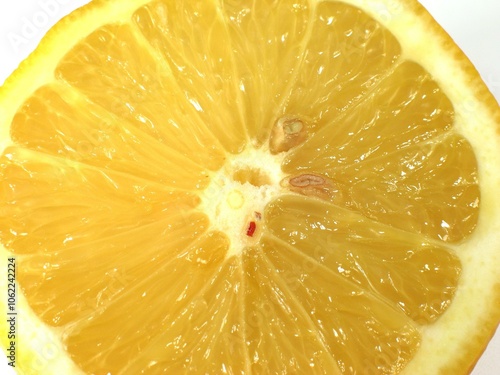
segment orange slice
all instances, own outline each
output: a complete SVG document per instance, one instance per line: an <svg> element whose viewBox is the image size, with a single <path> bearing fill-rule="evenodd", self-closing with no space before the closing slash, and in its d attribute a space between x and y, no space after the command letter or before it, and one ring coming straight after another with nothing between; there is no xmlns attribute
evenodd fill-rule
<svg viewBox="0 0 500 375"><path fill-rule="evenodd" d="M2 301L4 311L16 312L17 367L25 374L463 374L470 371L500 321L500 202L497 197L500 138L500 109L473 67L445 33L415 0L235 1L112 0L95 1L59 22L0 90L0 195L1 268L16 270L17 305ZM5 318L0 326L2 342L9 356L9 323ZM3 279L3 291L15 280Z"/></svg>

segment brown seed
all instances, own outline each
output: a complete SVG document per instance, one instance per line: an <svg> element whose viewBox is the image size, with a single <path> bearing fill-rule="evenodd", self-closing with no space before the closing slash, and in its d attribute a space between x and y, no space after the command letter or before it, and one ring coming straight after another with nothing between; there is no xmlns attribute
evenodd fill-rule
<svg viewBox="0 0 500 375"><path fill-rule="evenodd" d="M269 147L272 154L289 151L290 149L303 143L307 138L307 129L305 121L301 118L288 116L285 116L277 120L271 132L269 143Z"/></svg>
<svg viewBox="0 0 500 375"><path fill-rule="evenodd" d="M329 178L315 174L304 174L285 178L281 183L281 185L293 192L306 196L315 197L338 204L344 200L345 196L345 187L335 182Z"/></svg>
<svg viewBox="0 0 500 375"><path fill-rule="evenodd" d="M304 174L297 177L296 177L290 179L290 184L295 187L300 187L315 186L324 185L325 183L325 179L317 175L309 174Z"/></svg>

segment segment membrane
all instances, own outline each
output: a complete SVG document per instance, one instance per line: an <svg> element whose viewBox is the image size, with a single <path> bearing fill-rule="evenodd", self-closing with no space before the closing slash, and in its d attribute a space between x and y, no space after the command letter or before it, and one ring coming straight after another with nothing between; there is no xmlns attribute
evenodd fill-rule
<svg viewBox="0 0 500 375"><path fill-rule="evenodd" d="M421 237L407 233L367 219L363 215L311 198L296 196L284 196L269 205L265 213L270 237L264 242L281 249L279 253L285 256L292 256L315 269L321 267L327 269L333 277L341 276L371 294L381 296L395 310L401 310L414 320L421 324L429 324L442 315L453 299L461 271L459 258L444 247L424 241Z"/></svg>
<svg viewBox="0 0 500 375"><path fill-rule="evenodd" d="M332 1L318 2L314 12L314 17L311 21L311 33L301 57L301 63L296 72L296 79L291 89L291 93L283 110L285 114L301 116L310 119L312 130L326 126L362 100L366 94L374 90L382 79L392 71L401 54L401 48L394 36L374 20L358 9L340 2Z"/></svg>
<svg viewBox="0 0 500 375"><path fill-rule="evenodd" d="M309 24L312 10L307 0L266 0L258 1L248 0L238 1L230 0L221 2L222 9L232 50L237 75L235 81L240 92L239 99L243 106L243 114L248 134L255 146L260 146L266 142L273 124L295 78L296 68L301 61L305 42L310 36Z"/></svg>
<svg viewBox="0 0 500 375"><path fill-rule="evenodd" d="M80 245L44 253L31 254L22 258L20 262L19 280L31 306L46 324L53 326L61 326L72 325L79 321L89 319L101 310L139 284L146 289L152 271L163 267L173 259L180 256L206 229L208 223L202 215L191 215L189 221L179 216L173 216L136 229L104 238L98 237Z"/></svg>
<svg viewBox="0 0 500 375"><path fill-rule="evenodd" d="M480 197L477 175L477 165L474 153L469 143L462 137L451 133L454 116L452 104L439 87L422 67L412 62L404 62L386 79L380 84L377 91L342 117L326 126L286 157L283 168L285 172L295 176L314 173L327 177L333 186L331 195L325 198L336 204L356 211L377 221L414 233L449 242L457 242L467 237L474 229L477 223Z"/></svg>
<svg viewBox="0 0 500 375"><path fill-rule="evenodd" d="M387 304L378 297L365 291L323 267L309 267L302 257L295 256L281 246L265 241L260 254L256 255L255 268L259 270L257 278L259 293L251 299L253 305L265 299L264 305L260 307L260 312L268 315L261 325L268 328L259 334L258 339L254 340L260 350L257 354L273 352L272 356L267 355L263 363L257 363L254 373L259 374L262 365L277 369L269 373L287 373L306 373L306 360L310 361L310 368L320 367L319 374L330 374L332 370L328 370L322 363L316 363L316 356L307 353L313 349L308 342L303 342L306 333L314 336L307 339L315 345L315 340L319 339L325 349L337 363L338 370L332 373L364 374L374 371L379 374L393 374L399 372L411 358L419 346L419 333L407 317ZM279 345L273 340L272 345L269 338L284 337L284 341ZM296 357L292 359L288 358L290 350ZM297 367L286 368L295 362ZM298 367L301 362L305 362L304 367ZM278 363L268 362L274 358ZM324 351L313 351L317 355Z"/></svg>
<svg viewBox="0 0 500 375"><path fill-rule="evenodd" d="M210 160L205 160L199 164L192 161L190 157L182 154L171 145L166 144L128 122L112 114L91 102L76 91L55 83L40 88L26 101L16 115L11 126L12 139L18 144L33 150L95 166L103 169L123 172L147 180L151 183L184 190L196 190L204 188L208 183L207 172L212 166Z"/></svg>
<svg viewBox="0 0 500 375"><path fill-rule="evenodd" d="M308 306L302 305L305 301L291 292L289 286L280 279L279 270L275 270L274 265L263 255L263 249L257 247L248 249L243 256L245 280L245 287L243 291L245 298L244 313L247 349L249 353L252 374L342 374L331 353L332 348L327 345L323 334L314 323L309 315Z"/></svg>
<svg viewBox="0 0 500 375"><path fill-rule="evenodd" d="M149 369L149 373L161 373L167 369L166 373L180 373L175 370L201 365L203 359L212 349L210 345L218 332L218 328L224 327L233 304L232 288L222 278L222 268L227 272L223 273L231 282L231 275L223 266L222 261L228 246L227 238L218 234L203 238L182 250L179 255L170 254L167 260L156 267L144 267L142 275L132 273L132 284L115 296L103 309L99 309L88 319L80 321L68 328L65 340L69 352L76 363L88 373L120 373L130 365L131 370L125 373L139 373L132 370L138 363L146 367L140 367L142 371ZM201 247L220 254L205 263L193 261L199 257L195 254ZM169 247L169 239L166 237L165 248ZM130 259L128 260L137 267L142 267ZM213 358L215 362L225 359ZM210 292L212 287L218 292ZM145 359L150 360L145 363L140 360ZM213 370L212 364L207 366ZM190 357L193 361L190 365Z"/></svg>
<svg viewBox="0 0 500 375"><path fill-rule="evenodd" d="M202 165L207 164L214 168L220 167L224 157L223 147L207 128L211 125L204 122L199 116L196 103L189 100L178 86L165 62L157 56L143 36L130 25L107 25L98 29L73 48L58 65L56 72L57 78L70 84L94 102L121 119L125 120L185 156Z"/></svg>
<svg viewBox="0 0 500 375"><path fill-rule="evenodd" d="M91 243L97 240L105 241L109 237L136 229L155 222L167 220L179 215L186 221L195 206L200 202L196 195L185 192L175 192L117 172L107 171L28 150L11 146L1 158L1 188L2 198L0 202L1 216L0 222L2 243L10 250L18 254L49 253L85 244L93 251Z"/></svg>
<svg viewBox="0 0 500 375"><path fill-rule="evenodd" d="M333 170L381 157L392 157L392 154L404 148L441 136L452 128L454 113L452 104L436 83L422 67L412 62L406 61L399 64L393 73L378 84L376 92L367 95L359 105L333 121L329 123L303 145L287 155L284 170L291 173L310 171L322 172L333 177Z"/></svg>
<svg viewBox="0 0 500 375"><path fill-rule="evenodd" d="M31 307L44 323L61 329L68 351L76 363L87 373L348 374L397 374L406 366L420 346L419 325L431 324L445 312L454 297L461 271L460 260L442 243L463 241L476 227L480 200L474 151L466 140L453 133L454 107L429 74L417 64L401 60L401 45L388 31L360 10L335 0L311 4L305 0L180 1L156 0L137 10L128 22L103 26L78 43L59 64L55 72L56 81L37 90L18 111L12 125L12 139L18 144L6 150L0 161L0 239L19 259L19 281ZM262 217L260 242L227 259L230 240L197 209L199 191L207 187L213 172L229 165L225 160L250 145L280 157L287 153L282 170L289 175L281 186L287 194L268 205ZM242 183L267 185L273 179L261 176L257 165L246 172L228 171L231 178Z"/></svg>
<svg viewBox="0 0 500 375"><path fill-rule="evenodd" d="M136 11L133 17L134 22L148 42L168 65L172 76L178 86L182 96L194 106L206 131L210 133L231 153L238 153L246 146L247 137L243 122L240 95L237 83L235 63L232 56L232 46L217 1L184 2L168 0L169 1L154 1ZM187 126L181 122L180 126Z"/></svg>
<svg viewBox="0 0 500 375"><path fill-rule="evenodd" d="M233 258L221 266L199 291L197 295L190 299L176 315L170 315L164 319L163 330L155 332L157 334L124 369L124 373L137 374L145 371L149 373L184 374L223 374L242 375L249 374L247 355L245 344L245 327L241 318L241 307L243 303L241 267L237 258ZM210 250L217 247L217 243L211 243L206 250ZM165 306L158 306L162 309L167 310ZM194 275L198 278L204 276Z"/></svg>
<svg viewBox="0 0 500 375"><path fill-rule="evenodd" d="M335 178L341 186L351 186L344 205L372 219L412 233L419 233L427 237L447 242L459 242L468 237L476 227L479 215L480 194L475 155L469 142L456 134L404 149L388 157L353 165L339 171Z"/></svg>

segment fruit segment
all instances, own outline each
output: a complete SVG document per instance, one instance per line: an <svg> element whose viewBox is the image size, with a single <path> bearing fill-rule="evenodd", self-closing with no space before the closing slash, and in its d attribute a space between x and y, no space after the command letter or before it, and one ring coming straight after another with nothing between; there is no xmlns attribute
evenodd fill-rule
<svg viewBox="0 0 500 375"><path fill-rule="evenodd" d="M479 218L480 192L476 158L469 142L454 130L455 112L452 104L439 85L418 63L404 60L404 49L390 32L359 9L340 1L275 0L195 1L154 0L134 11L121 23L105 23L70 49L54 70L54 80L38 88L17 111L10 126L13 143L0 158L0 240L17 257L19 286L36 316L59 335L72 360L88 374L373 374L392 375L402 372L426 340L422 332L441 319L459 293L463 264L449 243L460 244L475 230Z"/></svg>
<svg viewBox="0 0 500 375"><path fill-rule="evenodd" d="M310 23L311 33L302 53L301 63L297 68L295 81L291 88L291 93L283 110L283 114L298 115L310 118L313 125L310 129L320 128L328 125L348 110L363 100L365 96L375 89L383 78L390 74L395 67L401 53L401 48L394 36L373 19L358 9L340 2L327 1L316 4Z"/></svg>
<svg viewBox="0 0 500 375"><path fill-rule="evenodd" d="M131 374L137 374L142 372L153 373L181 374L196 373L245 374L249 373L249 365L247 353L245 346L245 328L241 315L243 302L242 289L242 276L240 260L234 257L230 261L226 262L215 271L210 279L205 279L205 285L200 285L196 293L183 304L183 308L174 315L163 315L163 329L156 331L151 341L142 349L140 353L125 366L124 373ZM184 274L181 278L184 283L189 283L187 277L204 277L201 275ZM169 310L167 305L158 306L164 312ZM187 296L191 297L188 289ZM212 243L208 249L216 244Z"/></svg>
<svg viewBox="0 0 500 375"><path fill-rule="evenodd" d="M175 150L174 145L168 145L153 136L91 102L79 92L62 84L53 83L37 90L24 104L15 117L11 126L12 139L18 144L32 150L85 164L89 164L107 170L119 171L161 186L191 191L204 189L208 183L208 170L213 167L209 159L196 163L190 159L190 155L184 155L179 151Z"/></svg>
<svg viewBox="0 0 500 375"><path fill-rule="evenodd" d="M359 105L337 118L308 140L304 145L287 155L285 163L285 171L292 173L299 171L323 171L328 174L333 174L335 169L356 164L379 157L390 157L397 151L440 136L451 130L454 119L454 112L452 104L437 84L421 66L408 60L400 63L391 74L379 83L376 91L367 95ZM325 102L323 106L326 110L331 102Z"/></svg>
<svg viewBox="0 0 500 375"><path fill-rule="evenodd" d="M451 133L455 114L451 103L438 86L420 66L411 62L404 62L380 85L376 94L371 95L364 101L329 126L322 129L302 145L292 150L285 158L283 170L294 178L315 174L327 181L329 192L322 192L320 197L341 206L357 211L374 220L414 233L420 233L428 237L448 242L457 242L467 237L476 228L480 197L475 156L470 144L458 134Z"/></svg>
<svg viewBox="0 0 500 375"><path fill-rule="evenodd" d="M328 269L334 278L339 275L366 291L382 298L396 310L402 310L412 319L420 324L428 324L437 319L447 308L453 299L461 271L461 264L457 256L444 247L434 243L423 241L422 237L398 230L368 219L362 215L312 198L295 196L284 196L268 206L266 211L268 234L266 242L281 249L279 254L289 254L309 268L315 269L320 268Z"/></svg>
<svg viewBox="0 0 500 375"><path fill-rule="evenodd" d="M280 326L282 335L287 335L287 341L278 347L270 346L263 333L257 341L260 345L262 353L271 350L276 351L277 355L266 357L277 358L282 364L292 362L286 357L280 356L280 351L286 351L288 346L292 346L296 355L303 352L293 343L293 339L302 339L304 335L294 329L295 325L309 328L321 342L337 363L341 373L362 374L373 371L379 374L394 374L401 370L418 349L420 338L418 331L403 313L394 309L378 296L366 292L355 284L349 282L325 267L312 265L303 257L298 256L285 247L264 239L260 254L254 255L260 261L253 267L259 270L258 280L267 287L261 287L260 296L267 296L267 303L259 309L269 315L262 325L271 328L272 337L278 337L274 332L274 326ZM323 368L321 374L331 373ZM311 368L316 365L311 357ZM279 369L279 364L268 364ZM298 368L295 373L306 373ZM262 289L269 288L269 292L265 293ZM305 344L303 349L307 350L309 345ZM288 319L282 322L282 315ZM263 373L258 370L254 373ZM269 350L264 345L269 345Z"/></svg>
<svg viewBox="0 0 500 375"><path fill-rule="evenodd" d="M235 62L232 56L233 52L225 22L216 1L183 2L173 1L153 1L135 12L133 16L134 24L139 30L158 56L169 66L170 73L178 86L181 96L194 107L205 131L212 134L229 153L237 153L243 149L248 139L242 116L244 112L240 98L242 94L238 85ZM185 120L178 125L185 127ZM164 110L168 111L168 104ZM204 145L209 148L210 143Z"/></svg>
<svg viewBox="0 0 500 375"><path fill-rule="evenodd" d="M85 244L90 252L94 251L91 244L96 240L107 241L110 237L160 221L165 221L177 216L188 220L190 211L200 202L196 195L186 192L174 192L170 189L148 183L125 174L100 169L17 147L11 147L3 155L1 161L2 185L2 199L0 205L2 212L0 223L2 228L1 235L2 243L9 249L18 254L49 253Z"/></svg>
<svg viewBox="0 0 500 375"><path fill-rule="evenodd" d="M198 241L189 243L186 236L180 241L173 232L173 238L165 238L163 249L158 246L150 249L150 243L145 243L145 251L158 250L157 256L164 259L153 267L147 267L139 262L135 263L133 255L125 258L133 268L124 274L131 277L131 284L121 290L108 304L97 310L89 317L67 327L64 339L70 354L77 364L88 373L119 373L128 366L134 366L134 361L141 362L141 355L152 356L142 369L153 368L150 373L160 373L156 365L168 373L177 373L173 370L189 369L200 364L202 358L210 353L212 340L216 340L219 328L223 327L233 302L230 285L232 275L228 272L222 273L221 269L225 269L222 263L228 245L223 235L209 233ZM196 233L187 227L186 232ZM168 257L163 257L165 252L170 253Z"/></svg>
<svg viewBox="0 0 500 375"><path fill-rule="evenodd" d="M242 256L245 278L245 283L242 292L245 296L244 313L246 347L251 365L251 374L341 374L340 368L332 355L331 348L325 340L324 333L315 325L314 318L309 315L313 312L303 305L305 301L291 291L289 285L283 280L281 270L276 268L266 257L268 250L259 247L249 248ZM320 310L325 307L322 303L317 306ZM336 318L332 316L329 321Z"/></svg>
<svg viewBox="0 0 500 375"><path fill-rule="evenodd" d="M196 242L206 229L207 223L202 215L192 215L188 221L179 215L164 219L136 229L103 238L95 237L84 244L44 253L31 254L20 259L21 267L18 278L34 311L50 326L64 327L73 325L77 322L90 319L137 284L147 284L152 271L162 267L185 252L191 243ZM212 258L216 257L218 248L214 247ZM198 255L192 262L200 263ZM218 247L223 247L223 240Z"/></svg>
<svg viewBox="0 0 500 375"><path fill-rule="evenodd" d="M260 1L245 0L241 1L227 1L221 2L221 7L228 32L237 74L235 82L240 91L239 99L243 105L245 125L253 145L258 147L267 142L270 131L288 94L296 73L296 68L301 61L305 44L310 36L311 13L313 8L307 0L266 0Z"/></svg>
<svg viewBox="0 0 500 375"><path fill-rule="evenodd" d="M451 135L437 142L429 142L394 153L391 158L382 158L350 166L339 172L338 180L342 184L351 186L347 206L375 220L412 233L420 233L426 237L448 242L459 242L468 237L476 227L479 215L480 194L475 156L470 144L460 136Z"/></svg>
<svg viewBox="0 0 500 375"><path fill-rule="evenodd" d="M129 25L106 25L94 32L83 41L75 46L59 64L55 73L57 79L70 84L91 100L119 118L132 124L161 142L173 148L183 155L202 165L207 164L213 169L219 167L224 157L224 149L210 130L210 124L205 123L199 115L198 103L186 97L172 76L169 68L162 59L156 56L150 45L135 28Z"/></svg>

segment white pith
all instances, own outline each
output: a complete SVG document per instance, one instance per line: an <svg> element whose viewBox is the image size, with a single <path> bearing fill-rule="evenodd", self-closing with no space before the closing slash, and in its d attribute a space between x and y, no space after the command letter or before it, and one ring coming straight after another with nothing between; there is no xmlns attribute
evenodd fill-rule
<svg viewBox="0 0 500 375"><path fill-rule="evenodd" d="M230 245L226 258L241 254L244 248L257 242L260 234L260 226L263 219L264 209L267 203L279 195L281 190L280 183L284 176L281 170L281 164L284 154L271 155L268 151L249 147L240 154L228 156L225 165L218 171L211 176L211 182L201 195L201 202L199 209L209 217L213 230L221 231L229 237ZM234 179L234 173L246 170L255 170L269 179L268 183L255 186L248 182L239 182ZM257 228L252 235L246 235L251 221L256 223Z"/></svg>
<svg viewBox="0 0 500 375"><path fill-rule="evenodd" d="M487 302L493 291L484 291L481 299L485 303L472 306L467 302L479 292L471 287L478 282L496 281L500 257L496 252L500 234L499 200L494 196L500 183L497 165L499 144L489 118L477 118L477 113L488 113L467 84L467 78L450 56L444 55L438 41L432 40L433 33L425 34L425 26L416 16L406 13L405 7L400 0L383 0L376 2L365 0L348 0L344 2L362 7L392 31L404 46L411 46L412 51L405 50L405 56L422 64L436 79L454 103L468 103L468 108L457 107L457 120L456 129L472 143L481 165L480 174L483 192L483 208L478 233L457 248L460 258L470 266L463 275L464 283L468 285L458 296L446 316L431 328L423 330L423 344L419 354L403 373L408 374L427 373L429 362L437 366L445 363L451 353L458 353L470 332L477 331L477 321L473 319L460 321L457 325L455 320L488 309ZM280 192L279 183L283 177L279 158L257 150L247 150L240 155L228 158L225 167L211 176L211 183L201 196L203 201L200 207L209 217L214 229L222 231L230 237L231 245L227 257L238 255L250 239L245 238L245 228L250 214L261 209ZM25 332L38 333L36 338L26 335L19 343L40 355L30 360L23 358L25 373L72 374L78 371L67 356L62 343L56 335L39 321L21 296L18 308L24 310L20 322ZM10 109L23 97L28 96L35 87L52 80L52 61L62 56L74 43L73 32L69 29L53 43L59 46L52 49L39 61L25 67L28 72L9 99L2 96L1 100L7 110L0 112L0 123L9 123L15 111ZM243 168L250 165L254 168L257 164L270 176L275 177L270 184L258 187L236 182L231 178L235 168ZM130 8L115 14L118 19L147 1L130 1ZM74 31L83 24L91 31L95 25L84 20L73 26ZM6 269L4 259L11 254L2 248L1 266ZM484 258L490 260L486 264L476 255L476 249L481 250ZM100 21L106 20L105 11L93 21L98 25ZM7 139L6 128L0 129L1 140ZM491 139L490 144L484 144L485 139ZM2 290L6 290L3 279ZM485 129L491 132L485 135ZM413 33L407 31L412 27ZM2 143L0 149L7 145Z"/></svg>

